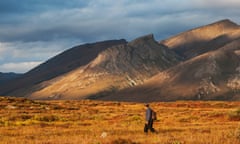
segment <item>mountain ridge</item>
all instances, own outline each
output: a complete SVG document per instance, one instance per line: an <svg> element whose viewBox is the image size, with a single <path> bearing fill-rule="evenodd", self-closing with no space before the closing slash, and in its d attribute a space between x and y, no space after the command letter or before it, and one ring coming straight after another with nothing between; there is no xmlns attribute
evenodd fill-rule
<svg viewBox="0 0 240 144"><path fill-rule="evenodd" d="M194 49L198 49L200 51L202 47L208 47L210 46L206 46L210 41L215 40L221 37L221 41L226 41L219 45L222 46L237 37L239 37L240 33L239 28L240 30L240 26L233 22L227 19L225 20L218 21L208 25L203 26L183 32L164 40L160 41L160 43L165 45L172 49L177 53L183 57L187 59L189 59L195 56L197 56L188 51L193 51L193 46L195 48ZM237 35L230 38L228 37L230 32L230 34L236 32L234 31L238 31ZM199 52L199 54L202 54L203 52Z"/></svg>
<svg viewBox="0 0 240 144"><path fill-rule="evenodd" d="M93 98L99 97L108 93L114 92L127 87L131 87L143 83L147 79L161 71L173 65L178 62L180 58L172 52L165 47L159 44L154 40L153 35L148 35L136 39L126 44L110 47L98 54L96 58L88 64L73 71L62 78L53 82L49 87L45 85L45 88L31 94L29 97L54 98L66 99L66 97L70 97L76 99L87 96ZM55 89L54 93L51 92L51 89ZM72 91L69 91L69 87L71 87ZM51 97L49 95L54 95ZM71 80L74 79L74 82Z"/></svg>
<svg viewBox="0 0 240 144"><path fill-rule="evenodd" d="M7 82L4 86L0 87L0 94L3 95L7 95L12 93L15 96L24 96L26 93L21 90L23 86L26 87L32 87L32 85L35 85L45 81L48 80L55 78L58 76L70 71L80 66L82 66L88 63L97 56L98 53L103 50L111 46L126 43L126 40L122 39L120 40L111 40L93 43L91 44L85 44L77 46L74 47L58 55L51 58L45 62L34 68L28 72L24 74L16 80L11 81ZM12 92L15 91L17 92Z"/></svg>
<svg viewBox="0 0 240 144"><path fill-rule="evenodd" d="M240 58L231 52L225 51L217 51L198 56L190 61L186 61L181 63L154 76L147 81L142 85L132 88L123 90L117 94L104 97L101 98L101 100L133 101L136 99L141 102L152 101L165 101L188 100L239 100L240 98L235 96L239 94L238 90L240 89L240 80L239 65ZM207 63L204 66L203 63Z"/></svg>

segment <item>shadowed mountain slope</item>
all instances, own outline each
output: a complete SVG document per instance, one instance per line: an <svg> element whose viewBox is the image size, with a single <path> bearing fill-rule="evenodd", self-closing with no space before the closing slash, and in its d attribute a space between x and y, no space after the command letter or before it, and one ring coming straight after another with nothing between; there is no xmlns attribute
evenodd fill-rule
<svg viewBox="0 0 240 144"><path fill-rule="evenodd" d="M87 64L96 57L99 53L107 48L112 46L121 44L125 44L127 42L124 40L110 40L108 41L98 42L91 44L86 44L74 47L52 58L28 72L23 75L17 79L14 79L14 80L4 84L5 85L0 87L0 94L2 95L6 95L10 94L16 96L23 96L30 91L24 92L27 89L31 89L33 85L36 85L44 81L46 81L75 69L79 67Z"/></svg>
<svg viewBox="0 0 240 144"><path fill-rule="evenodd" d="M3 84L4 84L9 81L13 79L17 78L21 76L21 74L11 73L1 73L0 71L0 85Z"/></svg>

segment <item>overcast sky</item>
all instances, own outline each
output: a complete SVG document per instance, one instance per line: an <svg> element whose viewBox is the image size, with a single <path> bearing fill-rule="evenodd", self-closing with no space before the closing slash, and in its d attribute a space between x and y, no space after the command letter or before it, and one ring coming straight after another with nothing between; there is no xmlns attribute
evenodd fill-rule
<svg viewBox="0 0 240 144"><path fill-rule="evenodd" d="M77 45L99 41L113 39L119 39L124 38L129 41L143 35L153 33L157 41L164 39L183 31L224 19L229 19L239 24L240 22L240 0L147 0L58 0L0 0L0 72L11 72L24 73L55 55L65 50Z"/></svg>

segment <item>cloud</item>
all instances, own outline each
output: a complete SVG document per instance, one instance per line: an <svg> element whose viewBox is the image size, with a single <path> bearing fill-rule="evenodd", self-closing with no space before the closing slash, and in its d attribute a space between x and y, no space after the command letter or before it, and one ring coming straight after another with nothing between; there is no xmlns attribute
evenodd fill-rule
<svg viewBox="0 0 240 144"><path fill-rule="evenodd" d="M1 72L11 72L24 73L34 67L42 63L41 61L35 61L31 62L23 62L9 63L5 63L1 65L0 66Z"/></svg>
<svg viewBox="0 0 240 144"><path fill-rule="evenodd" d="M77 0L65 1L67 0L20 0L22 1L16 0L3 0L1 1L0 2L0 13L3 14L18 14L34 13L38 12L51 10L56 9L63 9L79 7L83 7L87 5L88 3L87 1Z"/></svg>
<svg viewBox="0 0 240 144"><path fill-rule="evenodd" d="M23 63L24 64L28 62L41 62L45 61L50 58L62 52L67 49L71 48L72 46L80 44L82 42L73 39L65 40L60 40L60 39L57 41L46 41L26 42L0 42L0 65L3 67L0 67L0 71L3 72L3 71L12 72L10 71L14 69L12 67L7 67L3 64L19 63ZM25 72L31 69L36 65L31 64L31 65L26 66L22 69L17 70L18 67L13 70L16 70L13 72L20 72L22 73L24 68L26 70Z"/></svg>
<svg viewBox="0 0 240 144"><path fill-rule="evenodd" d="M0 43L0 57L4 57L4 56L9 59L14 58L12 59L17 58L18 60L21 58L25 59L24 60L24 61L28 59L28 58L33 59L33 57L37 60L42 58L43 55L44 57L45 58L55 55L55 54L60 52L69 48L73 45L74 42L70 42L62 40L62 41L55 42L57 41L46 42L42 41L36 42L22 42Z"/></svg>
<svg viewBox="0 0 240 144"><path fill-rule="evenodd" d="M225 9L232 8L240 8L240 1L236 0L211 0L212 1L206 0L194 0L196 1L196 5L202 8L221 8Z"/></svg>
<svg viewBox="0 0 240 144"><path fill-rule="evenodd" d="M103 0L88 0L90 1L74 0L69 1L63 0L21 0L21 3L17 0L8 0L6 1L0 1L0 64L15 62L19 62L44 61L58 53L66 49L79 44L111 39L119 39L124 38L130 41L136 37L151 33L155 35L156 40L161 40L186 30L190 29L223 19L228 18L238 23L240 22L239 18L240 12L240 1L236 0L191 0L193 1L185 0L152 0L148 1L142 0L123 0L119 1Z"/></svg>
<svg viewBox="0 0 240 144"><path fill-rule="evenodd" d="M115 1L105 0L101 1L91 0L84 3L78 0L70 1L55 0L48 2L39 0L35 1L31 0L28 3L24 0L20 4L19 9L26 12L27 14L16 13L11 17L16 21L6 25L4 19L0 20L0 41L16 41L20 40L25 41L48 41L67 38L78 38L85 42L107 39L123 38L132 39L143 34L150 33L155 33L160 36L161 30L169 24L179 28L178 32L187 28L185 27L192 28L196 25L195 19L199 23L198 25L204 24L224 18L232 18L237 19L232 13L240 14L232 9L240 8L237 1L231 0L228 2L223 0L211 2L204 0L196 0L190 1L182 0L179 4L179 0L166 0L160 1L156 0L148 1L129 1L125 0L121 1ZM173 34L176 31L174 31L168 27L168 31L164 30L165 35ZM32 12L27 8L32 7L37 10ZM209 19L199 19L203 17L208 18ZM190 21L183 21L186 19L190 19ZM161 36L156 38L161 39ZM221 12L216 13L217 10Z"/></svg>

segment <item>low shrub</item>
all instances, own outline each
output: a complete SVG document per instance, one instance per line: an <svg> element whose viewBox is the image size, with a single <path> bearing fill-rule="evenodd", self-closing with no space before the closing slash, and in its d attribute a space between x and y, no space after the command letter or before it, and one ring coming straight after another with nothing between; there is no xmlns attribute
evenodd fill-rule
<svg viewBox="0 0 240 144"><path fill-rule="evenodd" d="M49 122L59 121L60 119L58 116L54 115L35 115L33 119L38 121Z"/></svg>
<svg viewBox="0 0 240 144"><path fill-rule="evenodd" d="M133 142L133 141L129 139L124 139L121 138L114 140L110 143L113 144L137 144L139 143Z"/></svg>
<svg viewBox="0 0 240 144"><path fill-rule="evenodd" d="M240 108L239 108L236 110L232 111L228 113L228 119L232 121L240 121Z"/></svg>

